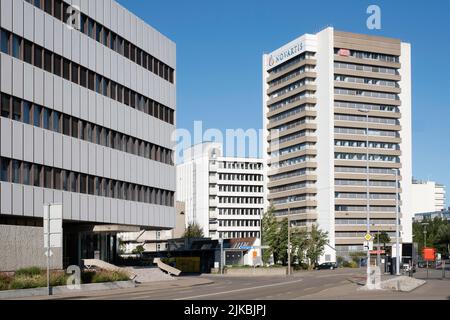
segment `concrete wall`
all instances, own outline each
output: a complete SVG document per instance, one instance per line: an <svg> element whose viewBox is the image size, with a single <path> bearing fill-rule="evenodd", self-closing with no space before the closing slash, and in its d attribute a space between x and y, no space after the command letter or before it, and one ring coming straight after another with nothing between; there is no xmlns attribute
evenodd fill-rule
<svg viewBox="0 0 450 320"><path fill-rule="evenodd" d="M18 226L6 225L0 225L0 251L1 255L0 262L0 271L13 271L21 268L35 266L46 268L46 261L45 250L43 246L43 228L39 227ZM52 248L53 255L51 258L51 269L62 269L62 248Z"/></svg>

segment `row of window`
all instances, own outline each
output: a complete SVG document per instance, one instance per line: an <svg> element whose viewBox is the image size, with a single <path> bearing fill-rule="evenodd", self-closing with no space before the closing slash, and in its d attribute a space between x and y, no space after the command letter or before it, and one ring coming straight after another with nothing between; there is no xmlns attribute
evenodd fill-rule
<svg viewBox="0 0 450 320"><path fill-rule="evenodd" d="M219 220L219 226L222 227L257 227L261 226L260 220Z"/></svg>
<svg viewBox="0 0 450 320"><path fill-rule="evenodd" d="M223 196L219 196L219 203L228 204L262 204L263 202L263 198L261 197L237 197Z"/></svg>
<svg viewBox="0 0 450 320"><path fill-rule="evenodd" d="M298 120L295 120L290 122L276 127L271 130L271 132L276 133L283 132L293 128L297 127L306 123L313 123L314 118L310 117L305 117Z"/></svg>
<svg viewBox="0 0 450 320"><path fill-rule="evenodd" d="M306 72L313 72L315 71L315 67L310 65L306 65L294 70L290 72L284 76L275 80L271 81L268 83L269 87L273 87L282 83L287 82L287 81L296 77Z"/></svg>
<svg viewBox="0 0 450 320"><path fill-rule="evenodd" d="M377 73L383 73L393 75L399 75L398 69L382 67L375 66L371 66L355 64L338 62L334 62L334 67L338 69L345 69L361 71Z"/></svg>
<svg viewBox="0 0 450 320"><path fill-rule="evenodd" d="M146 97L132 90L102 76L78 64L37 45L10 32L2 29L0 35L0 50L4 53L26 62L81 86L124 104L170 124L174 124L174 110L160 103Z"/></svg>
<svg viewBox="0 0 450 320"><path fill-rule="evenodd" d="M335 140L335 146L340 147L364 148L366 148L366 142L364 141L359 141L339 140ZM400 146L397 144L391 143L373 142L369 142L369 148L383 149L400 150Z"/></svg>
<svg viewBox="0 0 450 320"><path fill-rule="evenodd" d="M336 192L335 194L335 198L340 199L367 199L367 193L354 193ZM396 194L386 193L370 193L369 195L370 199L377 200L392 200L396 198Z"/></svg>
<svg viewBox="0 0 450 320"><path fill-rule="evenodd" d="M272 199L272 204L275 205L284 204L309 200L314 201L315 199L315 195L313 194L308 194L304 195L297 195L288 197L280 198L273 200Z"/></svg>
<svg viewBox="0 0 450 320"><path fill-rule="evenodd" d="M399 96L396 94L387 93L381 92L369 91L359 90L349 89L335 88L333 92L337 95L343 95L360 96L374 98L381 99L396 100L400 100Z"/></svg>
<svg viewBox="0 0 450 320"><path fill-rule="evenodd" d="M314 147L314 145L313 143L305 142L307 143L303 143L288 147L271 153L271 158L282 156L288 154L293 153L304 150Z"/></svg>
<svg viewBox="0 0 450 320"><path fill-rule="evenodd" d="M369 136L373 136L392 137L399 138L400 136L399 132L387 130L381 130L369 129L369 133L368 131ZM362 135L366 135L366 130L362 129L348 128L339 127L335 127L334 133L339 134L343 134Z"/></svg>
<svg viewBox="0 0 450 320"><path fill-rule="evenodd" d="M223 239L227 239L246 238L260 238L260 232L248 231L226 231L224 232L219 232L219 238Z"/></svg>
<svg viewBox="0 0 450 320"><path fill-rule="evenodd" d="M238 162L233 162L221 161L223 162L219 162L219 168L224 169L232 169L251 170L261 170L263 165L261 164L263 163L258 163Z"/></svg>
<svg viewBox="0 0 450 320"><path fill-rule="evenodd" d="M367 173L367 168L365 167L346 167L339 166L335 167L335 172L348 173ZM390 175L395 174L395 169L383 168L369 168L369 173L376 174L385 174Z"/></svg>
<svg viewBox="0 0 450 320"><path fill-rule="evenodd" d="M381 105L369 104L357 103L349 102L335 101L334 105L336 109L337 108L347 108L361 110L391 112L398 113L400 112L399 108L395 106Z"/></svg>
<svg viewBox="0 0 450 320"><path fill-rule="evenodd" d="M340 205L336 205L335 207L335 211L340 211L357 212L355 211L362 212L366 212L367 210L367 206L356 206ZM370 206L369 208L370 212L396 212L396 207L394 206Z"/></svg>
<svg viewBox="0 0 450 320"><path fill-rule="evenodd" d="M174 83L174 69L147 53L130 42L94 20L83 13L79 12L73 7L61 0L26 0L26 1L43 10L50 15L63 22L68 24L93 39L130 60L171 83Z"/></svg>
<svg viewBox="0 0 450 320"><path fill-rule="evenodd" d="M350 52L350 56L356 58L361 59L376 60L386 62L394 62L398 63L399 61L399 57L397 56L385 54L370 52L354 50L349 50ZM340 48L335 48L335 54L339 54Z"/></svg>
<svg viewBox="0 0 450 320"><path fill-rule="evenodd" d="M273 111L281 108L285 106L293 103L300 100L310 97L314 97L314 91L307 90L299 93L288 98L284 99L279 102L269 105L269 111Z"/></svg>
<svg viewBox="0 0 450 320"><path fill-rule="evenodd" d="M1 93L0 104L1 116L7 118L49 130L97 144L150 159L156 161L168 164L173 165L172 150L138 139L98 125L76 118L42 106Z"/></svg>
<svg viewBox="0 0 450 320"><path fill-rule="evenodd" d="M298 190L306 188L310 188L314 187L314 184L307 182L309 183L303 182L299 182L301 183L297 183L281 186L282 187L271 188L270 191L271 193L275 193L293 190Z"/></svg>
<svg viewBox="0 0 450 320"><path fill-rule="evenodd" d="M349 121L366 122L379 124L398 125L400 125L399 120L390 118L370 117L350 115L339 114L335 114L334 118L335 120L344 121Z"/></svg>
<svg viewBox="0 0 450 320"><path fill-rule="evenodd" d="M364 161L367 160L366 154L346 153L335 153L335 159L340 160ZM391 162L399 163L400 161L399 157L395 156L386 155L370 154L369 157L369 161Z"/></svg>
<svg viewBox="0 0 450 320"><path fill-rule="evenodd" d="M276 181L284 179L288 179L294 177L303 176L309 174L314 174L314 171L310 169L299 169L297 170L285 173L277 174L269 177L271 181Z"/></svg>
<svg viewBox="0 0 450 320"><path fill-rule="evenodd" d="M338 186L367 186L367 180L354 180L348 179L350 180L342 179L335 179L335 185ZM393 181L370 180L369 182L369 186L376 187L395 187L397 182Z"/></svg>
<svg viewBox="0 0 450 320"><path fill-rule="evenodd" d="M257 174L244 174L224 173L220 173L219 175L219 179L222 180L241 181L263 181L263 175Z"/></svg>
<svg viewBox="0 0 450 320"><path fill-rule="evenodd" d="M287 111L281 113L269 118L269 123L277 122L278 121L294 115L304 111L307 110L314 110L314 105L310 104L303 104L303 105L296 107Z"/></svg>
<svg viewBox="0 0 450 320"><path fill-rule="evenodd" d="M299 156L301 157L297 157L282 161L275 163L274 162L271 166L272 169L282 168L295 165L301 163L312 161L314 160L314 158L310 156Z"/></svg>
<svg viewBox="0 0 450 320"><path fill-rule="evenodd" d="M367 220L365 219L336 219L335 222L338 225L365 225L367 224ZM370 224L373 225L395 225L395 219L370 219Z"/></svg>
<svg viewBox="0 0 450 320"><path fill-rule="evenodd" d="M335 232L335 237L338 238L363 238L366 233L364 232L358 232L354 231L356 232ZM390 237L395 238L396 236L395 232L386 232Z"/></svg>
<svg viewBox="0 0 450 320"><path fill-rule="evenodd" d="M293 133L278 139L273 140L270 144L271 148L278 146L280 144L297 139L298 138L306 136L310 136L314 135L315 131L316 130L309 129L305 129L307 130L302 130L298 132Z"/></svg>
<svg viewBox="0 0 450 320"><path fill-rule="evenodd" d="M262 211L262 209L252 208L219 208L219 215L261 215Z"/></svg>
<svg viewBox="0 0 450 320"><path fill-rule="evenodd" d="M306 206L308 207L294 208L290 208L290 210L285 209L281 210L278 210L274 211L274 216L278 216L276 217L283 216L292 215L303 214L309 212L315 212L315 207L310 207Z"/></svg>
<svg viewBox="0 0 450 320"><path fill-rule="evenodd" d="M263 191L263 187L261 186L252 186L232 185L219 185L219 191L222 192L243 192L262 193Z"/></svg>
<svg viewBox="0 0 450 320"><path fill-rule="evenodd" d="M65 191L99 196L125 200L149 203L160 205L174 207L174 192L106 178L45 166L2 157L0 160L0 177L1 181Z"/></svg>
<svg viewBox="0 0 450 320"><path fill-rule="evenodd" d="M269 71L270 75L279 73L284 70L285 70L298 63L306 59L311 59L315 57L315 53L313 52L304 52L296 57L289 60L274 68L273 68Z"/></svg>
<svg viewBox="0 0 450 320"><path fill-rule="evenodd" d="M276 98L284 95L290 92L299 88L310 84L314 84L314 79L312 78L307 78L297 81L270 94L270 99Z"/></svg>
<svg viewBox="0 0 450 320"><path fill-rule="evenodd" d="M350 83L364 84L382 86L394 87L399 88L398 82L394 81L386 80L371 78L355 77L340 75L335 75L335 81L345 82Z"/></svg>

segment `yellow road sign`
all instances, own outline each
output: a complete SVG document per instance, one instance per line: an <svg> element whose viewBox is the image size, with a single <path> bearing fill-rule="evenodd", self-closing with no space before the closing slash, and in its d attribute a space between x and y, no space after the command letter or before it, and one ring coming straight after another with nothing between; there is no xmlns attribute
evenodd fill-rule
<svg viewBox="0 0 450 320"><path fill-rule="evenodd" d="M366 234L364 238L366 241L370 241L372 238L372 234L371 236L368 232L368 234Z"/></svg>

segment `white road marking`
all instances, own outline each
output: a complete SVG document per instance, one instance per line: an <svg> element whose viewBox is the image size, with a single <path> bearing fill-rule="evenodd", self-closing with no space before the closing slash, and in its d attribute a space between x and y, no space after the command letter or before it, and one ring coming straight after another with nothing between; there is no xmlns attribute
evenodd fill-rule
<svg viewBox="0 0 450 320"><path fill-rule="evenodd" d="M253 290L271 287L282 286L282 285L298 283L304 281L302 280L298 280L296 281L279 283L261 286L239 289L228 291L206 294L195 296L187 297L176 299L174 300L186 300L213 296L226 294L238 292Z"/></svg>

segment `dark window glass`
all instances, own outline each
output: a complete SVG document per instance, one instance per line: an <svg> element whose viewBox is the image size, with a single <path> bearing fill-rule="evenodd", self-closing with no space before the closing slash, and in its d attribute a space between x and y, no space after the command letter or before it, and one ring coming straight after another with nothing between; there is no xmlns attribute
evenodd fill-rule
<svg viewBox="0 0 450 320"><path fill-rule="evenodd" d="M70 61L66 59L63 59L63 76L66 80L70 81Z"/></svg>
<svg viewBox="0 0 450 320"><path fill-rule="evenodd" d="M72 127L71 134L72 132L72 137L77 138L78 138L78 120L76 118L72 118Z"/></svg>
<svg viewBox="0 0 450 320"><path fill-rule="evenodd" d="M1 116L7 118L11 117L10 116L10 97L4 94L2 94L1 99Z"/></svg>
<svg viewBox="0 0 450 320"><path fill-rule="evenodd" d="M116 85L115 83L111 81L110 88L110 98L114 100L116 100Z"/></svg>
<svg viewBox="0 0 450 320"><path fill-rule="evenodd" d="M105 27L103 30L103 45L108 46L110 34L109 29L108 31Z"/></svg>
<svg viewBox="0 0 450 320"><path fill-rule="evenodd" d="M80 68L80 85L86 88L87 86L87 70L85 68L81 67Z"/></svg>
<svg viewBox="0 0 450 320"><path fill-rule="evenodd" d="M80 193L87 193L87 176L84 174L80 174Z"/></svg>
<svg viewBox="0 0 450 320"><path fill-rule="evenodd" d="M77 81L79 81L79 77L78 75L79 69L78 65L77 65L74 63L72 63L72 71L71 76L72 82L76 83L76 84L80 83Z"/></svg>
<svg viewBox="0 0 450 320"><path fill-rule="evenodd" d="M93 20L89 18L88 19L88 36L92 38L94 38L94 29L95 25Z"/></svg>
<svg viewBox="0 0 450 320"><path fill-rule="evenodd" d="M94 195L94 177L90 176L88 176L88 192L90 195Z"/></svg>
<svg viewBox="0 0 450 320"><path fill-rule="evenodd" d="M62 61L60 56L57 56L55 54L53 60L54 64L53 71L55 75L60 76L61 76L61 68Z"/></svg>
<svg viewBox="0 0 450 320"><path fill-rule="evenodd" d="M103 27L97 23L96 28L96 41L101 42L102 40Z"/></svg>
<svg viewBox="0 0 450 320"><path fill-rule="evenodd" d="M44 69L48 72L52 72L52 55L49 51L45 50L44 53Z"/></svg>
<svg viewBox="0 0 450 320"><path fill-rule="evenodd" d="M70 175L70 180L71 192L78 192L78 189L79 175L76 173L71 172Z"/></svg>
<svg viewBox="0 0 450 320"><path fill-rule="evenodd" d="M23 181L22 179L23 184L27 185L31 185L31 164L27 163L24 162L22 165L23 177Z"/></svg>
<svg viewBox="0 0 450 320"><path fill-rule="evenodd" d="M87 139L86 138L85 132L86 130L86 124L83 120L79 120L79 136L80 134L79 138L83 140Z"/></svg>
<svg viewBox="0 0 450 320"><path fill-rule="evenodd" d="M136 62L136 47L134 45L130 45L130 59L134 62Z"/></svg>
<svg viewBox="0 0 450 320"><path fill-rule="evenodd" d="M32 43L26 40L24 42L24 61L30 64L32 64L32 63L33 50Z"/></svg>
<svg viewBox="0 0 450 320"><path fill-rule="evenodd" d="M95 125L94 126L95 137L94 137L96 145L97 144L101 144L100 138L101 140L100 130L101 130L99 126Z"/></svg>
<svg viewBox="0 0 450 320"><path fill-rule="evenodd" d="M44 167L44 188L52 188L52 168L48 167Z"/></svg>
<svg viewBox="0 0 450 320"><path fill-rule="evenodd" d="M128 88L124 88L124 102L126 105L130 105L130 90Z"/></svg>
<svg viewBox="0 0 450 320"><path fill-rule="evenodd" d="M89 71L88 82L88 86L90 90L95 90L95 74L93 72Z"/></svg>
<svg viewBox="0 0 450 320"><path fill-rule="evenodd" d="M43 111L43 128L46 129L50 129L51 115L50 110L46 108L44 108Z"/></svg>
<svg viewBox="0 0 450 320"><path fill-rule="evenodd" d="M1 168L0 177L2 182L9 182L9 166L10 160L9 160L5 158L0 158L1 164L0 163Z"/></svg>
<svg viewBox="0 0 450 320"><path fill-rule="evenodd" d="M33 108L34 109L33 116L33 120L34 126L39 127L41 127L41 118L42 108L40 106L36 105L34 105Z"/></svg>
<svg viewBox="0 0 450 320"><path fill-rule="evenodd" d="M153 72L153 68L154 58L150 56L148 58L148 63L147 67L150 72Z"/></svg>
<svg viewBox="0 0 450 320"><path fill-rule="evenodd" d="M96 177L94 182L95 186L95 195L100 196L101 196L101 178Z"/></svg>
<svg viewBox="0 0 450 320"><path fill-rule="evenodd" d="M120 101L118 102L123 103L123 87L121 85L117 85L117 101Z"/></svg>
<svg viewBox="0 0 450 320"><path fill-rule="evenodd" d="M64 2L63 3L63 22L67 23L69 21L70 17L70 8L68 4Z"/></svg>
<svg viewBox="0 0 450 320"><path fill-rule="evenodd" d="M124 39L120 37L118 37L118 47L119 51L118 49L119 54L124 55Z"/></svg>
<svg viewBox="0 0 450 320"><path fill-rule="evenodd" d="M20 161L14 160L12 162L12 183L21 183L21 166Z"/></svg>
<svg viewBox="0 0 450 320"><path fill-rule="evenodd" d="M13 102L13 108L12 119L17 121L21 121L21 116L22 112L21 107L21 100L17 99L14 99Z"/></svg>
<svg viewBox="0 0 450 320"><path fill-rule="evenodd" d="M14 35L13 34L12 50L12 54L15 58L20 59L21 59L21 51L22 41L18 36Z"/></svg>
<svg viewBox="0 0 450 320"><path fill-rule="evenodd" d="M97 93L101 93L101 85L102 79L100 75L96 75L95 90Z"/></svg>
<svg viewBox="0 0 450 320"><path fill-rule="evenodd" d="M31 104L29 102L25 101L23 103L23 119L22 121L27 124L31 124Z"/></svg>
<svg viewBox="0 0 450 320"><path fill-rule="evenodd" d="M61 170L56 168L52 170L54 170L53 178L53 188L59 190L63 189L62 188L61 174Z"/></svg>
<svg viewBox="0 0 450 320"><path fill-rule="evenodd" d="M87 141L92 142L93 142L93 139L92 128L91 124L88 123L86 126L86 135Z"/></svg>
<svg viewBox="0 0 450 320"><path fill-rule="evenodd" d="M43 49L40 47L35 45L34 60L34 65L39 68L42 68L43 66Z"/></svg>
<svg viewBox="0 0 450 320"><path fill-rule="evenodd" d="M61 116L59 112L55 111L53 111L53 122L52 127L53 131L60 133L61 131Z"/></svg>
<svg viewBox="0 0 450 320"><path fill-rule="evenodd" d="M62 190L65 191L69 191L69 184L70 176L68 171L64 170L62 170Z"/></svg>
<svg viewBox="0 0 450 320"><path fill-rule="evenodd" d="M108 90L109 84L109 80L105 79L103 79L103 89L102 91L103 95L108 96Z"/></svg>
<svg viewBox="0 0 450 320"><path fill-rule="evenodd" d="M41 0L34 0L34 5L39 8L41 8Z"/></svg>
<svg viewBox="0 0 450 320"><path fill-rule="evenodd" d="M62 0L55 0L54 3L54 14L55 18L59 19L60 21L62 18Z"/></svg>
<svg viewBox="0 0 450 320"><path fill-rule="evenodd" d="M3 30L1 30L0 39L1 45L0 43L1 49L1 51L6 54L9 54L9 42L10 37L9 33Z"/></svg>
<svg viewBox="0 0 450 320"><path fill-rule="evenodd" d="M137 52L136 55L136 62L138 65L142 65L142 52L138 47L136 51Z"/></svg>
<svg viewBox="0 0 450 320"><path fill-rule="evenodd" d="M85 34L87 33L87 18L85 14L81 13L80 14L80 31Z"/></svg>
<svg viewBox="0 0 450 320"><path fill-rule="evenodd" d="M130 47L128 41L124 41L124 56L127 58L129 58L130 51Z"/></svg>
<svg viewBox="0 0 450 320"><path fill-rule="evenodd" d="M68 135L70 135L70 117L66 115L63 115L63 134Z"/></svg>
<svg viewBox="0 0 450 320"><path fill-rule="evenodd" d="M52 8L52 4L53 0L45 0L45 3L44 8L45 12L51 15L53 15Z"/></svg>
<svg viewBox="0 0 450 320"><path fill-rule="evenodd" d="M111 49L115 51L117 51L116 44L116 36L115 34L111 32L110 37L110 49Z"/></svg>
<svg viewBox="0 0 450 320"><path fill-rule="evenodd" d="M33 185L38 187L41 186L41 168L43 168L39 165L34 164L33 167Z"/></svg>

